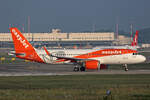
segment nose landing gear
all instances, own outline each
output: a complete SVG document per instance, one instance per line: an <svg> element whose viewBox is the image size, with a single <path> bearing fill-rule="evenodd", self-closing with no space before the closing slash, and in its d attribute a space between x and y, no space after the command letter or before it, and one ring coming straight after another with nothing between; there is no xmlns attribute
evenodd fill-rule
<svg viewBox="0 0 150 100"><path fill-rule="evenodd" d="M128 71L127 64L123 64L123 66L125 69L125 71Z"/></svg>

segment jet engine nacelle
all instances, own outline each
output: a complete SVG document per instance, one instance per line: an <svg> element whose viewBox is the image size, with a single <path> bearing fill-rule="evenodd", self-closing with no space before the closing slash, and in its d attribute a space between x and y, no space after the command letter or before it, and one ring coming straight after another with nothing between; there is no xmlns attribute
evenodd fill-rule
<svg viewBox="0 0 150 100"><path fill-rule="evenodd" d="M96 60L89 60L91 61L86 61L85 64L85 68L88 69L98 69L100 65L100 62Z"/></svg>

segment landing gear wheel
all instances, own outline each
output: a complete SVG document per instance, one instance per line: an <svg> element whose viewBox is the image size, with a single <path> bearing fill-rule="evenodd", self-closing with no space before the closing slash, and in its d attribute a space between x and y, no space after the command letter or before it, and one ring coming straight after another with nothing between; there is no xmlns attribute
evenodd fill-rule
<svg viewBox="0 0 150 100"><path fill-rule="evenodd" d="M80 67L80 71L85 71L85 67Z"/></svg>
<svg viewBox="0 0 150 100"><path fill-rule="evenodd" d="M127 64L124 64L123 66L125 69L125 71L128 71Z"/></svg>
<svg viewBox="0 0 150 100"><path fill-rule="evenodd" d="M74 67L74 70L72 70L76 72L79 71L79 67Z"/></svg>
<svg viewBox="0 0 150 100"><path fill-rule="evenodd" d="M128 71L128 68L125 68L125 71Z"/></svg>

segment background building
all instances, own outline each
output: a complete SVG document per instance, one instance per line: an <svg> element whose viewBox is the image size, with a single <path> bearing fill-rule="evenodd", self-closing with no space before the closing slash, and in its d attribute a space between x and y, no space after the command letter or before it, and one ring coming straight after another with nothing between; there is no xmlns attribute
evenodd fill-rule
<svg viewBox="0 0 150 100"><path fill-rule="evenodd" d="M112 45L116 44L119 45L130 44L130 38L128 37L122 36L124 35L119 35L117 41L116 40L114 36L116 34L113 32L97 32L87 33L89 32L83 33L62 33L60 29L53 29L51 33L23 33L23 34L27 39L29 41L33 44L37 46L38 45L44 45L52 47L57 47L75 46L73 45L80 46L85 46L89 45L93 46L106 45ZM0 33L0 37L1 47L4 46L6 46L6 48L8 43L8 47L12 47L13 47L11 34L9 33Z"/></svg>

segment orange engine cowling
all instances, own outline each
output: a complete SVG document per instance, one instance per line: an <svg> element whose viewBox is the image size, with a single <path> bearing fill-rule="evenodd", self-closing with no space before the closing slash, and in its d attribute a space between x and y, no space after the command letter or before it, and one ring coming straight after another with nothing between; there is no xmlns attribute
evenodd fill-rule
<svg viewBox="0 0 150 100"><path fill-rule="evenodd" d="M89 60L91 61L86 61L85 64L85 68L88 69L98 69L98 68L100 65L99 61L95 60Z"/></svg>

